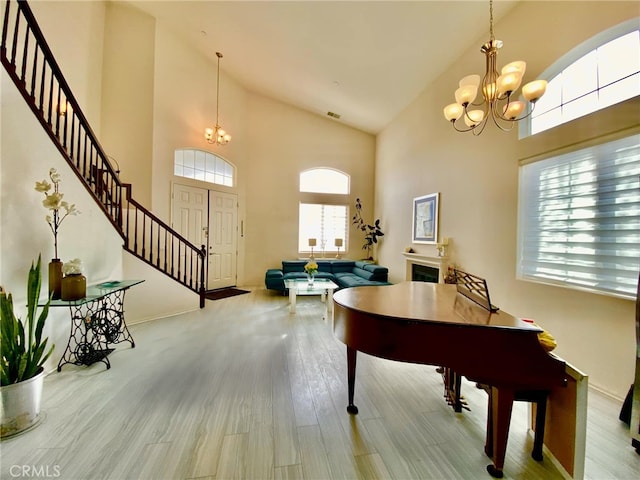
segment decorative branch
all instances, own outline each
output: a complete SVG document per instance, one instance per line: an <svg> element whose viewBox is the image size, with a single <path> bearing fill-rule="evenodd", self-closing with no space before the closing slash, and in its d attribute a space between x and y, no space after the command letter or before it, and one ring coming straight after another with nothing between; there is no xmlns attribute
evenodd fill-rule
<svg viewBox="0 0 640 480"><path fill-rule="evenodd" d="M374 244L378 244L378 237L384 236L380 226L380 220L376 219L372 225L365 222L362 216L362 205L358 197L356 200L355 208L356 212L352 218L352 224L355 225L360 230L365 233L365 242L363 245L362 249L367 251L367 259L372 259L371 250Z"/></svg>

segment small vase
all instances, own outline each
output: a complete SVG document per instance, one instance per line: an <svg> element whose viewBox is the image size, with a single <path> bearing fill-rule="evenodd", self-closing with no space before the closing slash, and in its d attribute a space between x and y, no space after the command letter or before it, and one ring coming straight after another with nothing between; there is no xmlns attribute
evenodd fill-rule
<svg viewBox="0 0 640 480"><path fill-rule="evenodd" d="M78 300L84 298L86 295L86 277L81 274L72 274L65 276L62 280L61 299L66 301L73 300Z"/></svg>
<svg viewBox="0 0 640 480"><path fill-rule="evenodd" d="M62 268L63 264L60 259L52 259L48 267L48 275L49 295L52 295L52 299L56 300L61 298L61 285L63 276L62 272Z"/></svg>
<svg viewBox="0 0 640 480"><path fill-rule="evenodd" d="M307 274L308 284L309 287L313 287L314 283L314 277L316 277L312 274Z"/></svg>

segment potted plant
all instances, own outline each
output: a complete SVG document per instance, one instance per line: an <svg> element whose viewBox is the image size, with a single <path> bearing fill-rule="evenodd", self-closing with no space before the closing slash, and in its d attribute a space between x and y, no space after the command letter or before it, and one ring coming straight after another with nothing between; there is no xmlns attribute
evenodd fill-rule
<svg viewBox="0 0 640 480"><path fill-rule="evenodd" d="M355 206L356 212L352 218L352 223L360 230L365 233L365 242L362 249L367 251L367 260L371 260L373 259L371 250L374 244L378 244L378 238L384 235L380 226L380 220L376 219L373 225L366 223L361 215L362 205L359 198L357 198Z"/></svg>
<svg viewBox="0 0 640 480"><path fill-rule="evenodd" d="M28 277L27 292L27 310L26 323L16 317L11 293L0 292L0 327L1 343L0 382L1 406L0 413L1 427L0 436L4 438L21 432L36 425L40 419L40 405L44 376L44 364L53 351L53 344L47 352L48 338L42 339L43 328L49 311L50 296L38 315L37 310L41 286L41 260L40 255L35 266L32 261Z"/></svg>

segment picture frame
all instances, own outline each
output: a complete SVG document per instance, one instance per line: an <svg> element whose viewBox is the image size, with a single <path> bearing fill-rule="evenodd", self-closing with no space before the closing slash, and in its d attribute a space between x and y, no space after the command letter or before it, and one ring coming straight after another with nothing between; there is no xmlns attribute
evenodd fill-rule
<svg viewBox="0 0 640 480"><path fill-rule="evenodd" d="M439 193L433 193L413 199L412 243L436 244L438 239Z"/></svg>

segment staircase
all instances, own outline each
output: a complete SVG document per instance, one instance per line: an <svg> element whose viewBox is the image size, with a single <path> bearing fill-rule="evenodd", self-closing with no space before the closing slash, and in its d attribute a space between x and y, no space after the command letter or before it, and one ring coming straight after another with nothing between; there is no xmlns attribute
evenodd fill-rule
<svg viewBox="0 0 640 480"><path fill-rule="evenodd" d="M25 0L6 0L1 33L0 54L2 64L34 114L69 165L123 239L123 248L138 258L199 295L200 309L205 306L205 246L197 247L132 198L132 186L121 182L71 91L41 31L29 6Z"/></svg>

